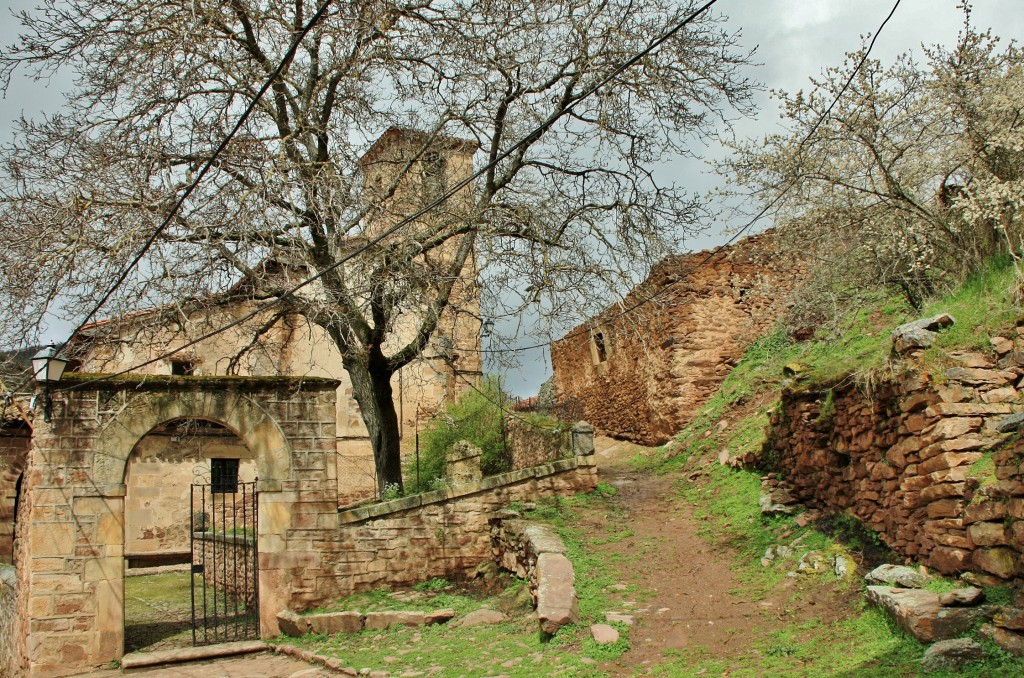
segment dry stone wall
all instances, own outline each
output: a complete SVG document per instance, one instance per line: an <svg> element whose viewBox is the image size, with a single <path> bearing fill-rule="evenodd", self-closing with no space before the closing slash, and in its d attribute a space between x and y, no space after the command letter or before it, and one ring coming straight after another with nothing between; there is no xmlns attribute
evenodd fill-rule
<svg viewBox="0 0 1024 678"><path fill-rule="evenodd" d="M560 403L568 409L582 409L580 415L605 434L645 444L661 444L681 429L714 393L751 342L770 328L780 317L792 295L806 275L806 266L789 253L782 253L776 233L768 232L701 253L669 257L655 265L646 281L630 293L625 300L579 326L551 346L555 386Z"/></svg>
<svg viewBox="0 0 1024 678"><path fill-rule="evenodd" d="M1015 414L1024 410L1021 394L1024 355L1007 339L992 342L1004 349L998 358L976 354L953 355L960 364L935 374L913 372L866 389L849 383L829 390L788 392L770 422L769 437L759 463L777 474L769 482L809 506L850 513L876 532L895 553L926 564L945 575L971 571L993 583L1024 575L1024 443L1016 433Z"/></svg>

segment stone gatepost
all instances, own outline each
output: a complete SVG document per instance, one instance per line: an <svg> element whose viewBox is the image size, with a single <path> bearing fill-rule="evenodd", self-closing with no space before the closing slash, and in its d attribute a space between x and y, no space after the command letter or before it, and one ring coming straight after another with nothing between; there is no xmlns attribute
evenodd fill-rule
<svg viewBox="0 0 1024 678"><path fill-rule="evenodd" d="M482 450L466 441L459 441L454 444L446 456L446 479L453 485L465 483L476 482L482 479L481 460Z"/></svg>

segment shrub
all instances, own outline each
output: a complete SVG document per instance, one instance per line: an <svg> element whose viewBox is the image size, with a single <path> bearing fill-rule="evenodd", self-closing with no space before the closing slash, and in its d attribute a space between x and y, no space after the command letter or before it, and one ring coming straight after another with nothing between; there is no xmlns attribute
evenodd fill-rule
<svg viewBox="0 0 1024 678"><path fill-rule="evenodd" d="M482 450L481 465L484 475L492 475L503 472L510 467L502 432L503 409L510 400L509 396L501 391L496 379L486 378L479 390L469 390L439 413L420 434L420 460L418 478L414 462L406 467L406 486L412 492L432 491L444 482L446 454L457 441L465 440Z"/></svg>

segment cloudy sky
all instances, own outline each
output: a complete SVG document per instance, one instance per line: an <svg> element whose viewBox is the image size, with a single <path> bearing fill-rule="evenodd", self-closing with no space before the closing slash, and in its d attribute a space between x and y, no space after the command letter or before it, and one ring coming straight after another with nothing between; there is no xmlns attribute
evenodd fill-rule
<svg viewBox="0 0 1024 678"><path fill-rule="evenodd" d="M819 74L824 67L841 64L845 53L859 48L865 35L875 32L896 0L719 0L715 9L729 16L729 26L742 31L742 45L757 48L756 59L760 64L750 74L769 88L791 91L807 87L807 78ZM921 55L921 44L953 44L963 19L956 0L903 0L879 39L872 56L887 62L900 53L911 51ZM8 143L13 133L12 121L22 115L30 118L60 109L63 88L69 84L65 81L42 82L19 76L0 102L0 143ZM980 28L990 28L1002 39L1024 41L1024 0L974 0L973 23ZM538 350L522 355L522 369L506 377L505 383L520 395L532 395L550 371L545 350ZM668 159L660 170L665 180L674 180L701 191L713 188L718 179L700 163ZM776 129L780 122L777 109L766 94L760 97L761 112L754 118L737 122L736 130L743 136L757 136ZM33 8L36 0L8 0L5 12L0 19L0 43L8 44L17 36L18 24L9 16L12 11ZM720 232L712 232L689 243L692 250L720 244L726 237ZM56 324L53 331L55 340L63 339ZM714 156L718 149L708 148L706 154Z"/></svg>

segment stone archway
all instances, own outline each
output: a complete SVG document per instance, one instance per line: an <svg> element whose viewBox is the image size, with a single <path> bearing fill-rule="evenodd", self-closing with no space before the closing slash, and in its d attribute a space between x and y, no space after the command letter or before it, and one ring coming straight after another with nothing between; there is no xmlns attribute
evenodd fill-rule
<svg viewBox="0 0 1024 678"><path fill-rule="evenodd" d="M120 658L123 652L123 600L125 481L126 462L138 441L160 424L177 419L203 419L229 428L253 452L259 475L259 557L260 629L265 636L276 635L278 611L305 607L314 598L327 600L338 588L330 569L337 537L337 490L335 444L335 394L338 382L328 379L208 377L131 377L92 381L82 374L68 377L72 389L56 394L53 421L37 425L26 471L24 521L19 522L18 595L25 633L22 662L30 675L59 675Z"/></svg>

